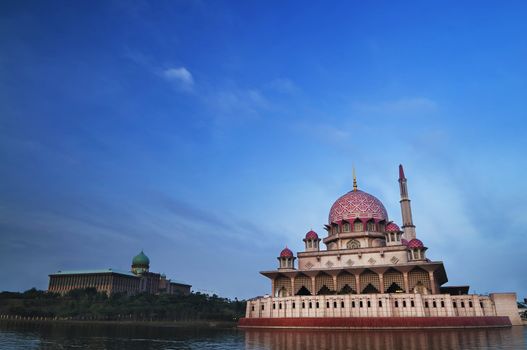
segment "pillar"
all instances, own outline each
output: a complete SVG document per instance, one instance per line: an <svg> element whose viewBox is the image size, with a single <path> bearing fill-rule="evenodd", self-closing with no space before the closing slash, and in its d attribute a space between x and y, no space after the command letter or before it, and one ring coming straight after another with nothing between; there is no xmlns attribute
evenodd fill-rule
<svg viewBox="0 0 527 350"><path fill-rule="evenodd" d="M315 290L316 286L315 281L315 276L313 276L311 277L312 291L312 295L316 295L317 291Z"/></svg>
<svg viewBox="0 0 527 350"><path fill-rule="evenodd" d="M355 275L356 282L357 294L363 294L361 293L362 289L361 291L360 279L360 275Z"/></svg>
<svg viewBox="0 0 527 350"><path fill-rule="evenodd" d="M333 277L333 286L334 286L333 290L337 292L337 277L336 275L331 277Z"/></svg>
<svg viewBox="0 0 527 350"><path fill-rule="evenodd" d="M379 277L379 279L380 293L384 293L384 286L383 273L378 273Z"/></svg>
<svg viewBox="0 0 527 350"><path fill-rule="evenodd" d="M433 271L429 271L429 276L431 288L431 293L434 294L438 294L437 291L435 279L434 273Z"/></svg>
<svg viewBox="0 0 527 350"><path fill-rule="evenodd" d="M405 291L406 293L410 293L409 286L408 276L408 272L403 272L404 285Z"/></svg>
<svg viewBox="0 0 527 350"><path fill-rule="evenodd" d="M291 278L291 296L294 296L295 294L295 286L294 284L295 278L293 275Z"/></svg>
<svg viewBox="0 0 527 350"><path fill-rule="evenodd" d="M274 297L275 297L275 281L274 277L271 281L271 289L272 287L271 296Z"/></svg>

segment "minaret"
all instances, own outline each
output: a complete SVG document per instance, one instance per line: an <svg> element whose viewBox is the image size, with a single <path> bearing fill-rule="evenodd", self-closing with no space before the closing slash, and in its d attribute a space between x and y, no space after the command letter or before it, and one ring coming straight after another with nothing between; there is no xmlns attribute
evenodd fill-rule
<svg viewBox="0 0 527 350"><path fill-rule="evenodd" d="M407 180L405 177L403 166L399 164L399 180L401 200L400 200L402 216L402 226L404 233L404 238L409 241L410 240L416 238L416 234L415 227L413 223L411 209L410 200L408 196L407 184Z"/></svg>
<svg viewBox="0 0 527 350"><path fill-rule="evenodd" d="M355 168L354 167L352 168L353 174L353 191L357 191L358 187L357 185L357 181L355 172Z"/></svg>

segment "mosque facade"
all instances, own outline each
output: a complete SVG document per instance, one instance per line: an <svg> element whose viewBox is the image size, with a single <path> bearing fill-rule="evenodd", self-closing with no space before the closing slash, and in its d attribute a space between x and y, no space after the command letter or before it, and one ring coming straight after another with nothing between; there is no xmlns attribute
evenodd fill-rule
<svg viewBox="0 0 527 350"><path fill-rule="evenodd" d="M132 259L131 271L122 271L110 268L97 270L59 271L49 275L49 284L48 291L61 294L66 294L71 291L77 289L94 288L99 292L104 292L108 295L119 293L130 295L141 293L156 294L173 294L186 295L190 294L191 285L173 281L167 279L165 275L160 273L150 272L150 260L142 251Z"/></svg>
<svg viewBox="0 0 527 350"><path fill-rule="evenodd" d="M372 328L445 327L489 327L519 325L521 321L518 316L515 293L494 293L487 295L468 294L469 286L445 286L448 278L442 261L432 261L427 256L428 247L417 236L413 220L406 176L400 164L399 175L400 202L402 217L401 226L390 220L383 204L378 198L359 189L354 175L353 189L336 200L330 210L324 238L311 229L303 239L305 249L295 255L287 246L279 253L277 270L260 272L270 280L272 294L248 300L246 315L238 324L242 327ZM321 244L325 245L327 249L321 249Z"/></svg>

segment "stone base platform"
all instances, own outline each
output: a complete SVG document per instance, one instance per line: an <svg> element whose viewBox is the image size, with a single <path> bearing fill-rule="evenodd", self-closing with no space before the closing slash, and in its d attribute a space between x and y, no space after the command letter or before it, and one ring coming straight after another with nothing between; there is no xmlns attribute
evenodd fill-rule
<svg viewBox="0 0 527 350"><path fill-rule="evenodd" d="M344 317L282 318L243 318L239 320L238 327L243 328L272 328L339 329L410 329L433 328L477 328L500 327L511 327L511 322L508 316L483 316L481 317Z"/></svg>

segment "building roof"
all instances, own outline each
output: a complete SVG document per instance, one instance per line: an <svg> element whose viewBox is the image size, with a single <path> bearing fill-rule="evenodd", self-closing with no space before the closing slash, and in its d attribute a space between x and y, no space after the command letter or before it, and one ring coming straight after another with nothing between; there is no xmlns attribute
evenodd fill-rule
<svg viewBox="0 0 527 350"><path fill-rule="evenodd" d="M72 275L93 274L100 274L111 273L130 276L133 277L138 277L134 274L130 272L109 268L108 269L104 269L82 270L70 270L64 271L60 270L55 273L50 274L50 276L53 275Z"/></svg>
<svg viewBox="0 0 527 350"><path fill-rule="evenodd" d="M385 228L386 232L401 232L401 231L398 225L393 222L389 222L386 226Z"/></svg>
<svg viewBox="0 0 527 350"><path fill-rule="evenodd" d="M331 207L328 220L330 224L339 222L343 220L353 221L357 218L366 219L388 220L388 215L386 210L381 201L372 195L359 190L355 190L349 192L337 199Z"/></svg>
<svg viewBox="0 0 527 350"><path fill-rule="evenodd" d="M319 239L318 235L315 231L311 230L308 232L307 233L305 237L306 240L315 240Z"/></svg>
<svg viewBox="0 0 527 350"><path fill-rule="evenodd" d="M281 257L293 257L293 252L288 248L286 247L281 251L280 256Z"/></svg>
<svg viewBox="0 0 527 350"><path fill-rule="evenodd" d="M132 266L144 266L149 267L150 260L149 259L144 253L142 250L140 253L133 258L132 262Z"/></svg>

